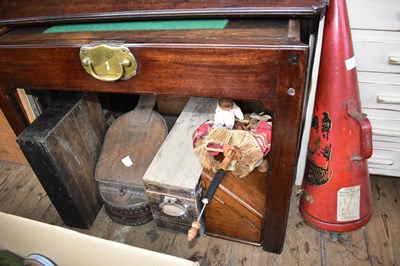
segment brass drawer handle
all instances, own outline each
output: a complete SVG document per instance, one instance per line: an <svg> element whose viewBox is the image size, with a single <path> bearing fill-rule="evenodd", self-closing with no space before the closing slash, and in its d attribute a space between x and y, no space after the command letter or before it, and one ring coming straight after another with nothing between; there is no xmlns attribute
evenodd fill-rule
<svg viewBox="0 0 400 266"><path fill-rule="evenodd" d="M137 64L135 59L127 47L102 44L97 46L89 45L80 48L80 60L86 72L97 79L106 82L111 82L119 80L127 80L136 74Z"/></svg>
<svg viewBox="0 0 400 266"><path fill-rule="evenodd" d="M100 75L96 74L96 73L93 68L93 62L88 58L86 58L82 60L82 64L86 65L87 69L86 67L88 73L97 79L106 82L110 82L118 80L122 78L124 74L124 67L127 63L128 61L128 65L126 66L129 66L130 62L129 60L119 64L120 65L120 69L119 70L116 74Z"/></svg>
<svg viewBox="0 0 400 266"><path fill-rule="evenodd" d="M388 59L388 64L393 65L400 65L400 56L389 56Z"/></svg>

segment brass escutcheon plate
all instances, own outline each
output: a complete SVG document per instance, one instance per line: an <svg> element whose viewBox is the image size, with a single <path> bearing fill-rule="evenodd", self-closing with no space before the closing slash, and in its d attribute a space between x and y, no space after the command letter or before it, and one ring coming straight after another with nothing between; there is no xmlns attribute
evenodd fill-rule
<svg viewBox="0 0 400 266"><path fill-rule="evenodd" d="M126 80L136 75L137 63L134 57L128 48L122 45L99 44L101 45L88 45L81 47L79 57L80 55L80 60L86 72L97 79L106 82L111 82L119 80Z"/></svg>

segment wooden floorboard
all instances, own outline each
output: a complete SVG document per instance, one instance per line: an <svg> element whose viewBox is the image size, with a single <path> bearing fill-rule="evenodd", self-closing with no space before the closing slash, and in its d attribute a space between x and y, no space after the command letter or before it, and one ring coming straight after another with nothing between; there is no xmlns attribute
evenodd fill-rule
<svg viewBox="0 0 400 266"><path fill-rule="evenodd" d="M305 223L298 211L297 186L293 191L284 249L282 254L274 254L263 251L261 247L244 244L207 236L203 236L189 243L185 235L157 229L154 221L141 226L126 226L115 223L108 217L103 206L90 229L68 228L82 233L142 248L197 261L202 265L345 265L353 266L360 265L400 265L400 178L371 176L371 186L373 215L371 220L366 226L355 231L334 237L328 233L317 230ZM59 226L65 226L51 202L29 166L0 161L0 211Z"/></svg>
<svg viewBox="0 0 400 266"><path fill-rule="evenodd" d="M374 265L400 265L400 253L399 249L400 241L400 207L399 203L400 197L399 188L400 184L399 179L394 179L372 178L371 183L371 191L373 199L373 218L366 228L366 239L368 246L369 254L371 255L370 260Z"/></svg>

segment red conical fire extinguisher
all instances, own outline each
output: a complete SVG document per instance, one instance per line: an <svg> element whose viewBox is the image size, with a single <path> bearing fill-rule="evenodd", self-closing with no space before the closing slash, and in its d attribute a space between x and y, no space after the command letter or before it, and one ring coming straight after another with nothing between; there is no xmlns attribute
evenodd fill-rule
<svg viewBox="0 0 400 266"><path fill-rule="evenodd" d="M331 0L327 11L322 46L321 57L316 96L305 171L302 187L304 192L300 204L300 212L306 220L320 229L335 232L348 232L359 228L367 223L371 217L371 191L367 160L372 155L372 135L370 122L361 111L357 74L346 4L345 0Z"/></svg>

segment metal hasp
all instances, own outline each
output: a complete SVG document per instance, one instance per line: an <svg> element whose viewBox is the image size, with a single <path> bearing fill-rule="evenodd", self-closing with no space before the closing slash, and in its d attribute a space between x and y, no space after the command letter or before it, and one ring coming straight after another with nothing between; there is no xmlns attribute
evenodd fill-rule
<svg viewBox="0 0 400 266"><path fill-rule="evenodd" d="M89 45L81 47L79 54L82 65L87 73L99 80L106 82L111 82L119 80L126 80L136 75L137 63L133 55L127 47L119 45L112 45L102 44L100 45Z"/></svg>

